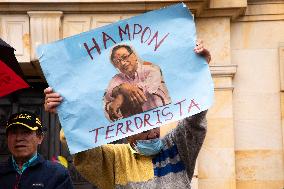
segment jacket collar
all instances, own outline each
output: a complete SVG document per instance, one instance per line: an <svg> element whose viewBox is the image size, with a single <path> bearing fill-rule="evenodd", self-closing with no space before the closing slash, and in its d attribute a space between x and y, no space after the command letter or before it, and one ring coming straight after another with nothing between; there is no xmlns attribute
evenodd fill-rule
<svg viewBox="0 0 284 189"><path fill-rule="evenodd" d="M30 168L31 163L37 159L37 153L35 153L32 158L31 158L26 162L22 165L22 169L20 169L13 156L12 157L12 162L15 170L20 174L22 174L29 166Z"/></svg>

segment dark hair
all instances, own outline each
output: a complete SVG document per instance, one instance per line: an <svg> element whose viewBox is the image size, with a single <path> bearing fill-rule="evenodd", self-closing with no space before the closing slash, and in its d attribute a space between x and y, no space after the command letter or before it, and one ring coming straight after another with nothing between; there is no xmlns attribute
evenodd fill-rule
<svg viewBox="0 0 284 189"><path fill-rule="evenodd" d="M113 62L114 55L117 50L121 48L125 48L129 53L133 53L133 49L128 45L124 45L126 44L122 45L118 45L113 48L111 53L110 60L111 58L111 62Z"/></svg>

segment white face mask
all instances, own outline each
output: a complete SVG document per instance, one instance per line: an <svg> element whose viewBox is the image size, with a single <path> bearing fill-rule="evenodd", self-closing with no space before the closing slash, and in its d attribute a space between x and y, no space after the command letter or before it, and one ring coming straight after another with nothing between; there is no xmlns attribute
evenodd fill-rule
<svg viewBox="0 0 284 189"><path fill-rule="evenodd" d="M157 139L141 140L137 140L136 143L135 147L134 147L137 152L141 154L146 156L150 156L158 154L161 151L164 146L164 145L161 139L159 138L155 138Z"/></svg>

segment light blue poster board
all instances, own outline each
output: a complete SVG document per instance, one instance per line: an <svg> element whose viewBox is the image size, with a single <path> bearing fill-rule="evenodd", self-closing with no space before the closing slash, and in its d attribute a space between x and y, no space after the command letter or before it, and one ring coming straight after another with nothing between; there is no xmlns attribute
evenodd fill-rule
<svg viewBox="0 0 284 189"><path fill-rule="evenodd" d="M209 68L205 60L194 52L196 37L195 25L192 15L185 4L178 4L158 10L153 11L86 32L48 44L42 45L37 48L37 54L44 74L49 85L57 92L61 94L64 100L57 110L68 143L69 149L72 154L99 146L135 134L179 120L207 109L212 105L213 101L214 88ZM145 94L146 99L144 104L132 111L133 105L129 102L130 97L126 95L128 91L121 85L126 83L133 85ZM122 96L128 107L115 112L123 116L118 119L110 119L112 115L110 106L118 96ZM127 50L128 56L116 56L119 51L113 51L116 45L127 45L131 48ZM118 68L126 70L130 68L129 64L133 59L137 63L136 70L133 75L129 75ZM114 56L111 62L111 52Z"/></svg>

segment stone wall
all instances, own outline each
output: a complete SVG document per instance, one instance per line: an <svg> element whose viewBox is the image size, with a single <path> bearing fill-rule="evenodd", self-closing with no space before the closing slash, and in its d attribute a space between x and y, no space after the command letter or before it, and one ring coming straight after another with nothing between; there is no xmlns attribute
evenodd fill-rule
<svg viewBox="0 0 284 189"><path fill-rule="evenodd" d="M280 56L279 51L280 45L284 40L284 3L268 3L252 2L248 7L245 16L241 17L233 22L231 28L231 39L232 63L238 65L238 70L235 76L234 81L233 103L234 109L235 148L236 160L236 174L237 188L241 188L276 189L283 188L283 135L281 121L281 112L283 113L283 106L281 111L280 68L280 60L284 58Z"/></svg>

